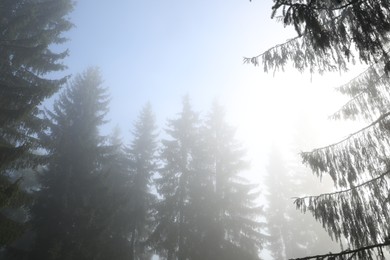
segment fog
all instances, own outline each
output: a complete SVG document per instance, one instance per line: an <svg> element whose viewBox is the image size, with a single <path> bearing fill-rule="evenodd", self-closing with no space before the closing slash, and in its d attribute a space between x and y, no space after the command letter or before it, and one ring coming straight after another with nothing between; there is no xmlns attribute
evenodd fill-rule
<svg viewBox="0 0 390 260"><path fill-rule="evenodd" d="M243 57L254 56L294 36L295 32L270 18L272 1L139 1L99 1L85 0L77 2L68 19L76 26L64 34L70 40L51 49L69 49L69 56L64 59L67 69L49 75L53 78L70 75L68 82L55 94L40 105L47 125L35 136L43 142L33 153L49 157L31 168L8 171L6 176L33 198L20 209L5 208L5 214L21 223L32 222L31 227L24 229L19 238L1 248L5 259L19 259L11 252L20 250L33 257L49 256L55 259L289 259L345 250L345 240L332 238L310 212L300 212L294 204L294 198L336 191L329 176L316 176L302 161L300 154L341 140L361 127L361 122L347 122L328 119L349 99L334 91L365 67L359 64L352 66L348 72L319 75L296 71L289 63L284 70L265 73L262 68L243 63Z"/></svg>

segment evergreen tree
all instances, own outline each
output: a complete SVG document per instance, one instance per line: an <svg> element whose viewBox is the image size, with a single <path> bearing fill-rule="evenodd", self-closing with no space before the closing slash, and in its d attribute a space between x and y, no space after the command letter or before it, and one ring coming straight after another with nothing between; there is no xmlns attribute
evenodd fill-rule
<svg viewBox="0 0 390 260"><path fill-rule="evenodd" d="M233 128L226 123L224 111L222 107L215 102L206 124L206 133L205 143L207 148L204 154L207 156L201 160L208 162L208 179L211 180L210 185L205 187L212 187L212 193L205 193L204 203L211 202L206 209L213 218L207 224L207 238L202 250L212 252L207 259L258 259L259 250L261 249L266 237L262 232L264 225L258 220L263 215L263 211L261 207L257 206L255 201L258 197L259 193L255 191L256 185L250 184L242 175L249 165L243 158L245 154L244 150L234 138L235 132Z"/></svg>
<svg viewBox="0 0 390 260"><path fill-rule="evenodd" d="M56 102L53 111L48 113L50 119L49 130L46 135L42 136L42 140L48 149L49 162L41 179L42 188L37 195L37 199L32 212L32 223L36 236L36 242L32 255L32 259L97 259L102 249L108 246L106 241L105 222L109 221L100 200L101 187L100 183L103 166L102 162L105 154L104 139L99 133L98 127L104 123L104 117L107 112L107 96L101 82L99 71L91 67L82 74L77 76Z"/></svg>
<svg viewBox="0 0 390 260"><path fill-rule="evenodd" d="M297 199L295 203L302 211L310 211L323 225L334 238L339 239L343 236L347 239L349 248L341 252L301 258L302 259L374 259L375 255L378 259L385 259L383 248L389 249L390 242L389 237L390 224L389 210L390 206L389 193L389 141L388 126L390 106L389 100L389 68L388 41L390 6L388 1L365 0L361 1L289 1L275 0L273 16L281 9L282 20L285 25L293 25L298 33L297 37L274 47L256 57L244 59L258 66L262 62L265 70L283 68L289 60L300 72L308 68L310 72L319 71L346 70L349 61L359 60L368 64L368 69L338 89L343 94L348 95L351 99L332 116L336 119L362 119L367 121L367 126L336 143L301 154L304 162L320 177L324 174L329 174L338 191L317 196L310 196Z"/></svg>
<svg viewBox="0 0 390 260"><path fill-rule="evenodd" d="M21 191L18 187L18 182L12 182L4 175L17 168L36 166L39 158L32 153L40 146L35 137L43 128L43 123L39 116L39 106L45 98L49 97L58 90L61 85L66 81L66 77L54 80L46 77L48 73L62 70L66 67L60 62L67 56L67 52L55 53L49 47L54 44L64 43L65 39L61 34L70 29L71 25L67 18L67 14L72 10L72 2L68 0L44 0L40 1L2 0L0 4L0 100L0 208L12 206ZM0 213L0 227L2 235L0 242L0 246L11 243L22 231L21 226Z"/></svg>
<svg viewBox="0 0 390 260"><path fill-rule="evenodd" d="M329 236L319 223L311 216L297 211L295 206L292 202L292 198L302 194L317 194L331 190L318 183L313 181L311 177L302 167L293 164L292 160L286 160L278 148L274 145L269 153L269 161L267 169L267 173L266 184L268 188L267 201L268 199L268 206L266 212L268 230L270 237L269 249L274 259L288 259L305 255L312 255L322 253L324 248L330 251L336 251L341 249Z"/></svg>
<svg viewBox="0 0 390 260"><path fill-rule="evenodd" d="M157 218L158 224L151 238L161 256L169 260L178 259L191 259L191 254L190 250L192 247L190 239L191 235L191 228L189 222L191 217L190 212L190 199L189 188L192 178L196 172L194 168L194 158L197 156L196 151L198 143L200 121L197 114L192 110L188 96L183 101L183 108L178 118L168 122L169 128L165 131L171 139L166 139L162 141L162 146L161 159L163 164L160 170L160 176L156 181L157 188L162 200L157 207L158 213Z"/></svg>
<svg viewBox="0 0 390 260"><path fill-rule="evenodd" d="M95 242L97 246L101 246L97 251L94 257L97 259L129 259L131 252L129 245L129 235L131 231L131 226L130 224L134 214L131 207L132 199L132 184L131 175L129 169L129 162L120 134L120 130L116 127L110 138L108 147L104 147L104 157L102 160L103 169L97 178L96 188L93 194L97 203L92 205L99 211L99 222L96 223L102 228L99 240Z"/></svg>
<svg viewBox="0 0 390 260"><path fill-rule="evenodd" d="M258 66L261 62L265 71L283 68L291 61L293 66L300 71L307 69L311 72L318 72L347 70L350 62L360 61L370 65L378 63L383 71L389 72L390 68L388 46L390 27L390 4L384 0L364 0L360 1L348 0L329 0L325 1L309 0L275 0L272 9L272 18L276 18L286 26L293 26L298 35L282 44L274 46L258 56L250 58L244 58L244 62Z"/></svg>
<svg viewBox="0 0 390 260"><path fill-rule="evenodd" d="M161 156L163 160L163 166L160 172L161 177L157 181L157 187L162 199L158 209L158 224L152 237L157 243L156 248L165 259L258 259L258 253L264 238L260 231L262 225L257 218L262 212L261 208L255 206L254 200L258 194L253 192L253 185L248 184L240 175L247 165L243 159L243 152L234 139L234 133L225 122L219 106L215 106L206 125L202 126L197 114L193 112L186 96L183 103L183 108L178 119L169 121L170 127L167 131L171 138L163 141L163 150Z"/></svg>
<svg viewBox="0 0 390 260"><path fill-rule="evenodd" d="M155 207L157 200L155 193L152 189L152 179L157 171L157 139L155 120L150 103L148 103L141 112L137 121L134 125L133 140L127 152L129 159L131 182L131 201L130 206L132 214L130 221L130 259L145 259L149 253L147 241L155 225L155 221L154 217L155 211Z"/></svg>

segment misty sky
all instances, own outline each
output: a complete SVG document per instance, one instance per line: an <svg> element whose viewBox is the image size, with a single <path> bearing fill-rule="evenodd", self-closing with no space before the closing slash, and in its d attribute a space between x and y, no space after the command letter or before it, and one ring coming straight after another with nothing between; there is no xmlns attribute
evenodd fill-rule
<svg viewBox="0 0 390 260"><path fill-rule="evenodd" d="M180 110L182 95L190 94L194 109L206 114L215 98L226 107L229 122L237 127L238 137L248 149L253 171L257 172L262 170L266 161L267 150L271 142L287 143L297 125L314 119L319 122L309 123L322 130L322 123L328 114L336 109L341 103L340 99L330 95L330 88L347 81L338 75L312 76L294 71L265 74L261 68L242 64L243 56L254 56L279 43L283 42L294 35L293 31L270 19L272 0L226 0L204 1L153 0L145 1L117 0L83 0L78 2L70 18L76 26L67 35L70 40L66 45L70 51L70 57L65 61L69 68L66 73L75 74L81 72L89 66L100 66L105 85L109 87L111 96L110 129L117 124L121 127L123 136L128 139L129 131L141 107L149 100L152 104L160 126L164 128L166 119L174 117Z"/></svg>

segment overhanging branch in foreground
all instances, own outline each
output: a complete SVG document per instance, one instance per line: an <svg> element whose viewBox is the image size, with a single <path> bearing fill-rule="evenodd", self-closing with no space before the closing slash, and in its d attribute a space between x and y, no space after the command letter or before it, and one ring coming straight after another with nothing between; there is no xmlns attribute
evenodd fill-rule
<svg viewBox="0 0 390 260"><path fill-rule="evenodd" d="M297 258L291 259L289 260L306 260L313 259L322 260L329 259L327 260L346 259L350 259L358 253L361 252L366 251L377 248L382 248L390 245L390 240L388 240L384 242L379 244L372 245L351 250L345 250L338 253L330 253L321 255L309 256L301 258ZM349 258L342 258L345 256L349 256Z"/></svg>

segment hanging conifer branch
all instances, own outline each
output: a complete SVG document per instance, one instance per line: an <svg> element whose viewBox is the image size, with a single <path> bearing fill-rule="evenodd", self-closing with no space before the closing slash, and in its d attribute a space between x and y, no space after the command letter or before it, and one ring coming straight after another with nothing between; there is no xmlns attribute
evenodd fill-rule
<svg viewBox="0 0 390 260"><path fill-rule="evenodd" d="M360 117L366 120L373 120L373 118L390 110L389 78L386 72L382 71L383 63L381 63L372 65L362 73L347 83L337 88L336 90L345 95L353 97L329 118L336 119L350 119L354 120Z"/></svg>
<svg viewBox="0 0 390 260"><path fill-rule="evenodd" d="M295 41L279 46L253 58L244 58L245 62L258 66L260 63L258 59L262 59L265 71L282 68L290 61L297 70L303 71L307 68L311 73L316 72L322 73L326 71L347 71L347 63L355 61L353 53L353 48L357 51L359 60L367 64L376 63L383 59L385 72L390 70L388 51L384 48L389 39L390 23L390 5L385 1L370 0L358 1L301 1L284 1L276 0L273 8L272 19L280 11L282 15L281 22L286 26L293 26L301 42L300 44L291 44ZM283 56L279 53L288 52Z"/></svg>
<svg viewBox="0 0 390 260"><path fill-rule="evenodd" d="M300 154L307 154L330 148L331 148L340 144L348 140L362 132L366 130L379 123L388 116L390 115L390 112L389 112L382 115L376 120L370 124L363 128L362 128L355 132L351 134L347 137L337 142L323 147L314 149L312 152L304 152Z"/></svg>
<svg viewBox="0 0 390 260"><path fill-rule="evenodd" d="M377 177L376 172L383 170L386 160L390 155L390 135L386 134L389 130L390 123L389 112L382 115L376 120L369 125L352 134L346 138L338 142L325 147L316 149L311 152L305 152L301 153L302 158L304 163L309 164L314 173L320 176L325 172L330 175L337 186L350 188L349 187L354 186L358 183L366 180L367 176Z"/></svg>
<svg viewBox="0 0 390 260"><path fill-rule="evenodd" d="M310 211L316 219L321 222L332 238L338 240L343 237L347 239L356 247L361 247L370 244L376 244L386 239L387 235L387 231L390 227L388 221L390 207L389 202L389 195L390 191L388 171L374 179L362 184L358 187L353 188L340 192L326 194L319 196L305 197L294 200L295 206L303 212Z"/></svg>
<svg viewBox="0 0 390 260"><path fill-rule="evenodd" d="M356 249L351 250L347 250L337 253L327 253L329 254L310 256L301 258L289 259L292 260L307 260L311 259L324 260L326 259L331 260L336 260L355 259L352 257L358 257L363 256L370 257L365 259L372 259L371 253L365 251L369 251L375 249L379 249L382 253L383 256L382 248L390 245L390 241L386 241L386 242L381 243L363 247ZM359 258L357 259L361 259L363 258ZM347 257L349 258L344 258Z"/></svg>
<svg viewBox="0 0 390 260"><path fill-rule="evenodd" d="M259 60L266 56L269 56L270 53L286 47L290 44L302 37L302 34L301 36L297 36L293 38L288 40L285 42L281 44L278 44L272 47L260 54L256 56L252 57L244 57L243 59L243 63L246 64L252 64L256 66L259 66ZM267 72L268 71L268 67L267 66L267 70L265 66L264 70Z"/></svg>
<svg viewBox="0 0 390 260"><path fill-rule="evenodd" d="M310 200L317 200L319 199L333 197L341 194L344 193L350 192L350 191L358 189L369 184L373 182L375 182L385 177L389 174L390 174L390 170L383 173L377 177L369 180L358 185L357 185L345 190L342 190L334 192L324 193L320 195L316 196L292 197L294 198L291 199L294 199L294 204L297 204L298 199L300 201L301 201L309 199Z"/></svg>

